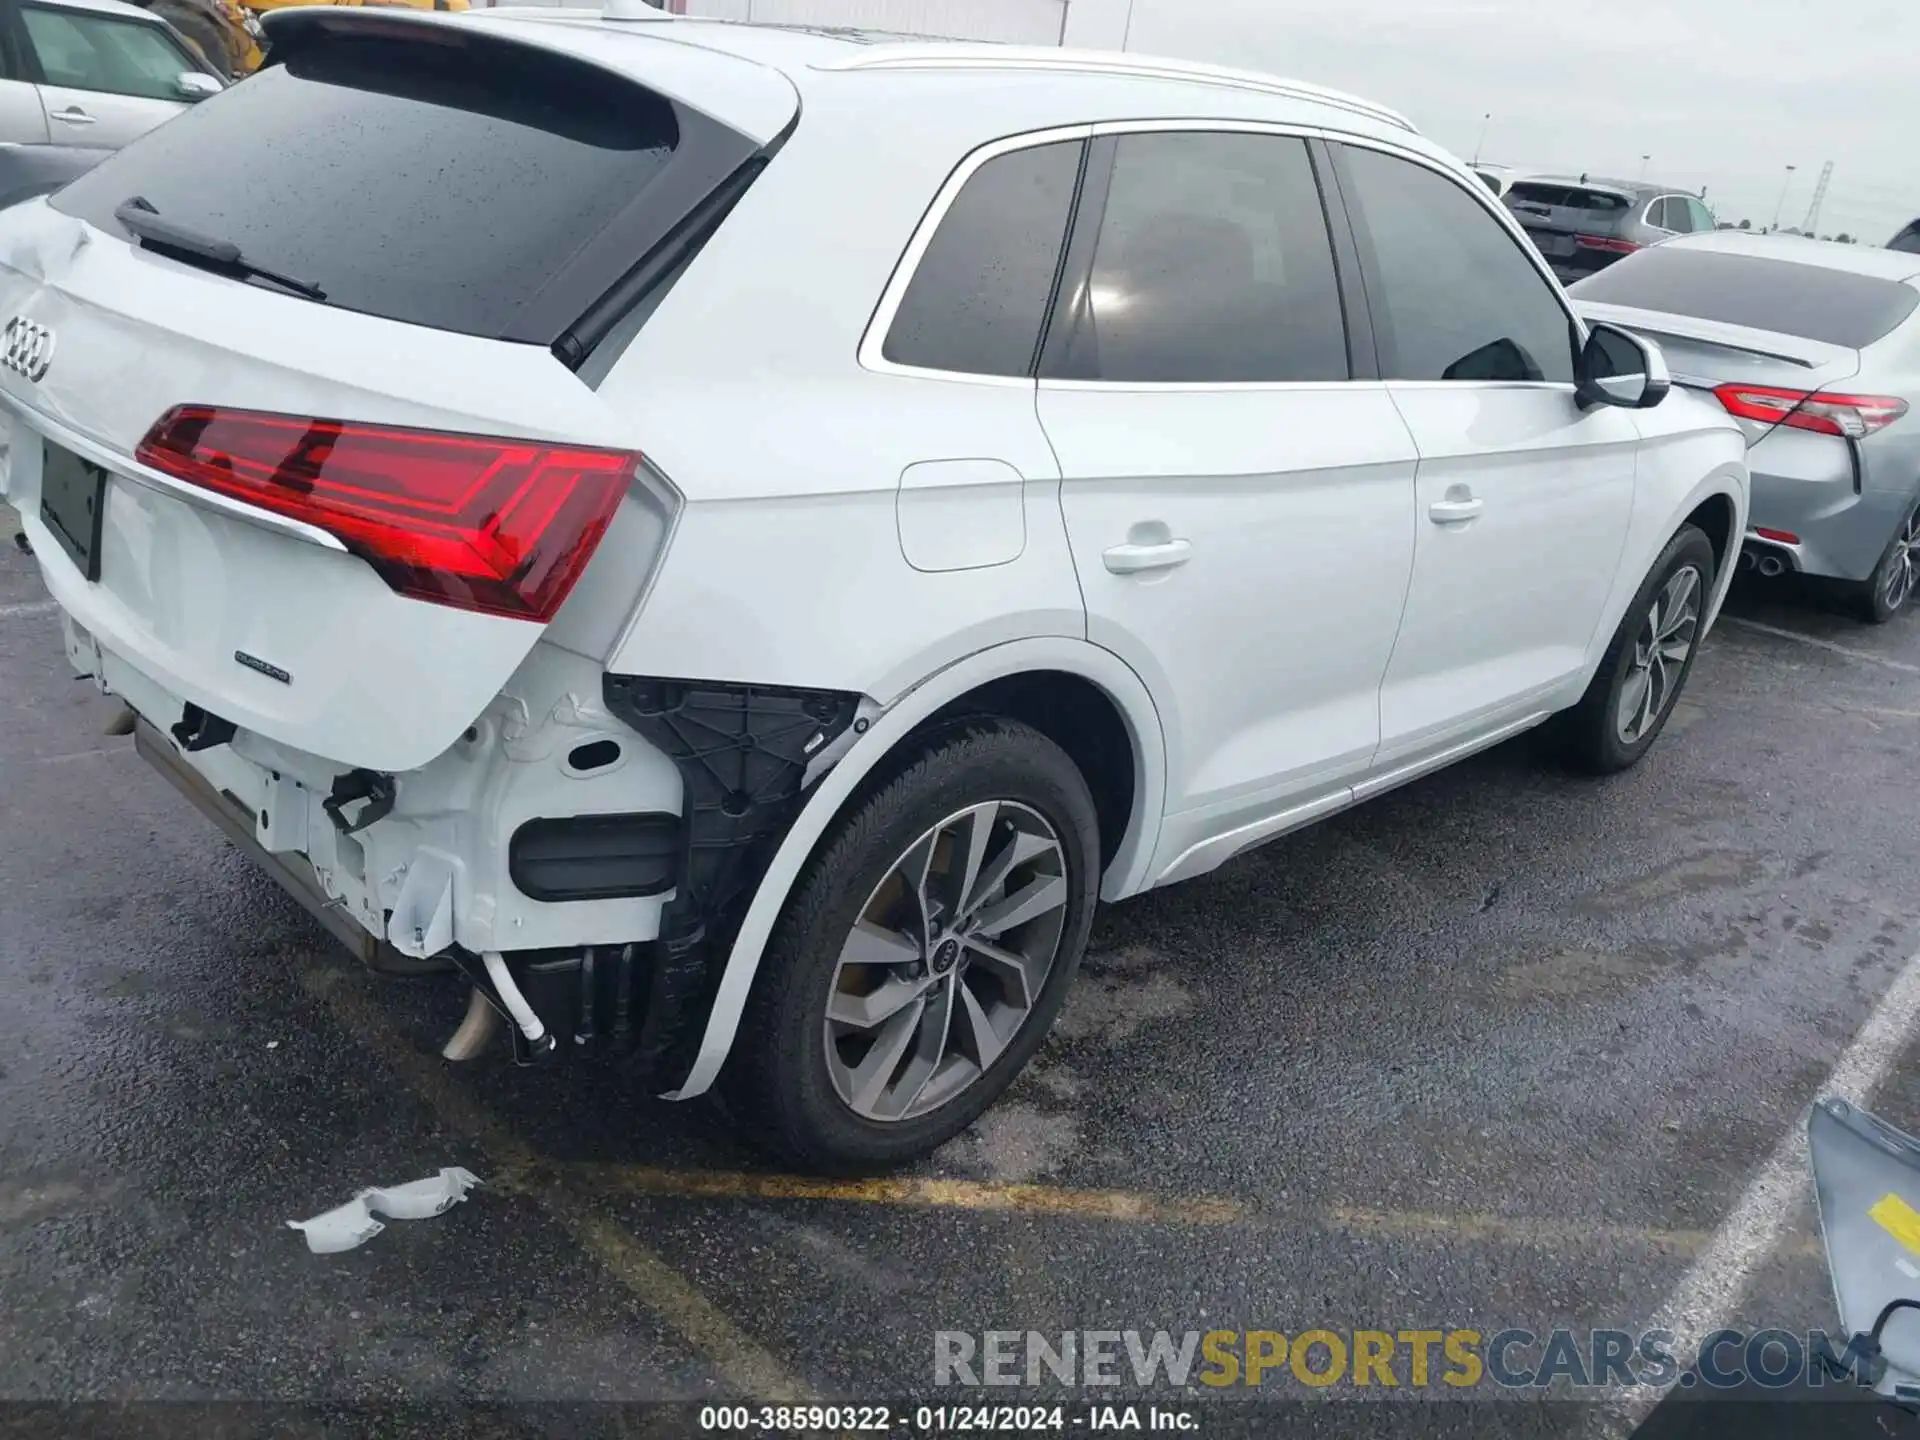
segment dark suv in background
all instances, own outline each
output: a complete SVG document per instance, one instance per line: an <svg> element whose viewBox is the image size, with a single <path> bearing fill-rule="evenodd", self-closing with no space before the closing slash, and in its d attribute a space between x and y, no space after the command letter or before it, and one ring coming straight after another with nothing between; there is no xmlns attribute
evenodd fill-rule
<svg viewBox="0 0 1920 1440"><path fill-rule="evenodd" d="M1715 230L1716 219L1700 198L1665 186L1581 177L1534 176L1513 183L1502 197L1563 283L1571 283L1608 266L1623 256L1674 234Z"/></svg>
<svg viewBox="0 0 1920 1440"><path fill-rule="evenodd" d="M1920 253L1920 219L1916 219L1896 235L1888 244L1887 248L1894 251L1909 253Z"/></svg>

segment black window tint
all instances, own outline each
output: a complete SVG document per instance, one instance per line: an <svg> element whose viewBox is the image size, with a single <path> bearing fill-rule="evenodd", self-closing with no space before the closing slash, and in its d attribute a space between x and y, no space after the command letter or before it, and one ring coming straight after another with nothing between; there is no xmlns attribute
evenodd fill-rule
<svg viewBox="0 0 1920 1440"><path fill-rule="evenodd" d="M608 71L550 53L435 28L431 42L393 36L319 41L288 51L288 59L195 106L107 159L60 194L55 205L116 234L115 206L141 195L166 219L239 246L249 262L316 284L333 306L452 331L497 337L549 281L668 171L684 141L681 114L669 101Z"/></svg>
<svg viewBox="0 0 1920 1440"><path fill-rule="evenodd" d="M1370 255L1369 297L1383 377L1406 380L1506 380L1572 383L1574 334L1568 313L1513 236L1462 186L1427 167L1370 150L1344 147L1343 193L1360 226L1362 244Z"/></svg>
<svg viewBox="0 0 1920 1440"><path fill-rule="evenodd" d="M1187 132L1122 136L1113 148L1111 175L1085 292L1067 299L1066 339L1049 358L1049 372L1062 377L1129 383L1229 383L1338 381L1350 378L1345 329L1325 214L1304 141L1277 136Z"/></svg>
<svg viewBox="0 0 1920 1440"><path fill-rule="evenodd" d="M1664 227L1679 233L1692 233L1694 226L1691 214L1684 197L1667 197L1665 201L1667 218Z"/></svg>
<svg viewBox="0 0 1920 1440"><path fill-rule="evenodd" d="M1668 214L1668 201L1663 197L1652 203L1647 212L1646 223L1657 228L1670 230L1675 228L1670 222Z"/></svg>
<svg viewBox="0 0 1920 1440"><path fill-rule="evenodd" d="M886 359L899 364L979 375L1026 376L1030 373L1054 283L1078 175L1082 144L1074 140L1018 150L988 161L968 180L944 216L905 293L882 348Z"/></svg>
<svg viewBox="0 0 1920 1440"><path fill-rule="evenodd" d="M1904 229L1891 243L1888 248L1903 253L1920 253L1920 221Z"/></svg>
<svg viewBox="0 0 1920 1440"><path fill-rule="evenodd" d="M1920 292L1899 281L1764 257L1724 253L1694 245L1667 244L1640 251L1579 282L1571 292L1577 299L1671 313L1800 337L1855 349L1888 334L1914 311Z"/></svg>

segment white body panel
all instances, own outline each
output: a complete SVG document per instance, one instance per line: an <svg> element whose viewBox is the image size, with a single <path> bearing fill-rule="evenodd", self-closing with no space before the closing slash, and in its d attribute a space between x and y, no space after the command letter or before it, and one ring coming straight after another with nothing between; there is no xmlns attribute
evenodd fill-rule
<svg viewBox="0 0 1920 1440"><path fill-rule="evenodd" d="M868 724L814 783L743 915L693 1069L676 1093L699 1094L717 1075L789 887L860 782L921 722L997 679L1045 670L1087 682L1114 704L1132 749L1131 814L1109 847L1101 894L1113 900L1211 868L1238 851L1513 733L1578 698L1650 566L1694 507L1717 498L1745 525L1744 439L1725 416L1678 393L1647 412L1580 410L1564 387L1504 392L1485 384L1105 388L908 372L861 361L870 321L949 175L983 143L1102 121L1206 117L1357 136L1441 163L1467 187L1485 186L1386 111L1291 83L1068 53L867 46L750 27L524 12L463 17L396 11L392 23L481 25L637 73L763 140L801 123L596 388L539 348L473 339L327 308L162 261L33 202L0 216L0 318L21 315L59 334L58 361L39 382L0 368L0 397L34 430L83 448L113 471L103 582L82 580L36 517L38 459L14 458L14 497L68 625L73 660L164 728L190 700L241 725L233 744L184 757L214 784L277 816L261 843L307 854L330 894L372 931L406 901L407 873L451 876L453 942L475 952L649 940L666 898L537 905L505 877L506 838L523 818L681 808L678 772L603 709L603 673L838 690L861 698ZM670 524L634 497L549 629L398 598L338 545L145 475L127 456L161 410L187 401L638 449L681 496ZM397 810L344 845L283 789L289 776L313 790L356 764L399 775ZM568 775L564 752L602 734L619 737L628 758L599 779ZM1435 526L1428 510L1464 484L1483 507L1469 525ZM229 662L251 645L300 679L292 692ZM1108 552L1177 542L1184 564L1143 569Z"/></svg>

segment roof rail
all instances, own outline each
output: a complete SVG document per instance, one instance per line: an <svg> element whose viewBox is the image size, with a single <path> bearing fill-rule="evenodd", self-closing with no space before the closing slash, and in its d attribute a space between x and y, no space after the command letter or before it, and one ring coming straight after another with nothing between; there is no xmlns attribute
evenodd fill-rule
<svg viewBox="0 0 1920 1440"><path fill-rule="evenodd" d="M942 46L928 45L859 55L819 65L819 69L845 71L1015 71L1114 76L1195 83L1308 101L1336 107L1416 134L1418 129L1401 113L1352 95L1308 83L1197 63L1112 53L1003 46Z"/></svg>

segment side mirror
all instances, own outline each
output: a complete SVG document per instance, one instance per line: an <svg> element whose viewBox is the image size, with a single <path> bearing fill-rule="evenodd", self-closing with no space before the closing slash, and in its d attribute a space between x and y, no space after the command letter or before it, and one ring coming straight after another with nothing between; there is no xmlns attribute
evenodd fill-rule
<svg viewBox="0 0 1920 1440"><path fill-rule="evenodd" d="M181 73L175 80L175 89L180 98L191 103L220 93L224 88L222 82L213 76L202 72L191 71Z"/></svg>
<svg viewBox="0 0 1920 1440"><path fill-rule="evenodd" d="M1590 326L1589 336L1579 358L1576 377L1576 397L1582 408L1604 405L1626 408L1650 408L1660 403L1671 389L1671 378L1663 355L1656 343L1613 325L1596 322Z"/></svg>

